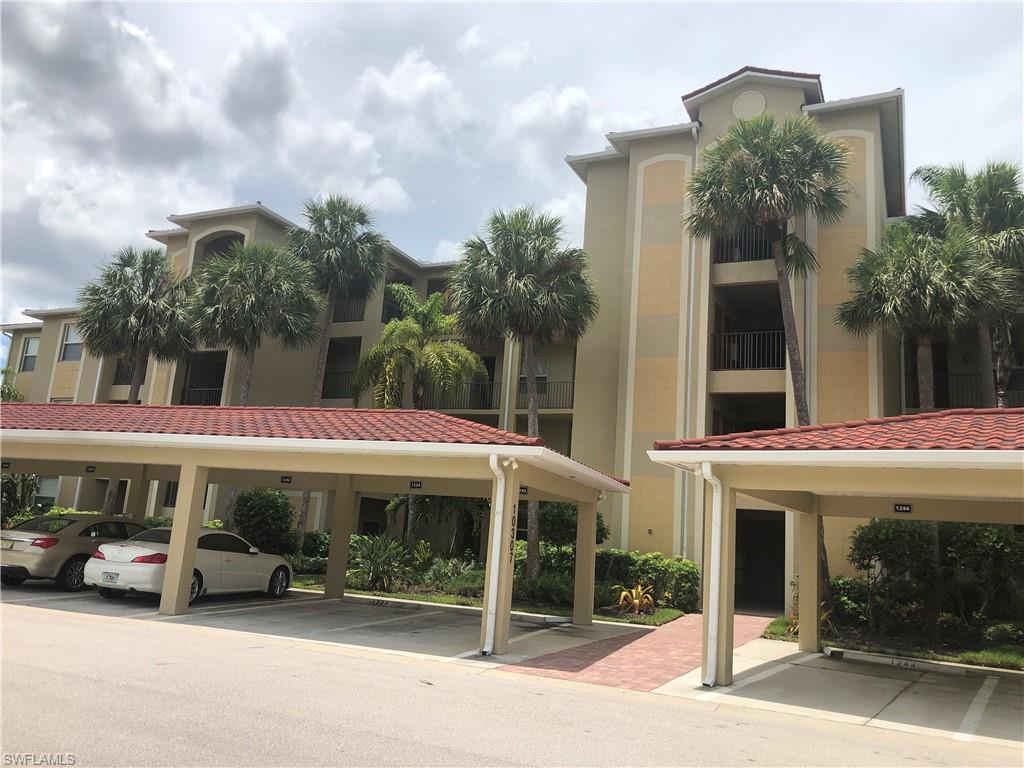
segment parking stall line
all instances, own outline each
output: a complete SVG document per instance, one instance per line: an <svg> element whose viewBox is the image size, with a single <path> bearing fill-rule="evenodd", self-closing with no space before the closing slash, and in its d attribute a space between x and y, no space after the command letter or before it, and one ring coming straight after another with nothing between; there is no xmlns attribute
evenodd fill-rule
<svg viewBox="0 0 1024 768"><path fill-rule="evenodd" d="M954 737L954 740L968 742L973 741L977 730L989 701L999 679L995 676L988 676L983 683L972 701Z"/></svg>
<svg viewBox="0 0 1024 768"><path fill-rule="evenodd" d="M531 637L560 629L561 627L557 626L553 626L536 630L522 634L509 639L510 645ZM480 655L480 648L475 648L454 655L443 659L446 661L451 661L465 659Z"/></svg>
<svg viewBox="0 0 1024 768"><path fill-rule="evenodd" d="M325 598L319 597L288 600L270 600L238 606L234 605L226 607L213 606L204 608L190 608L187 613L178 615L166 615L153 619L157 621L165 621L182 620L199 616L215 616L228 615L273 607L296 607L315 602L323 602Z"/></svg>
<svg viewBox="0 0 1024 768"><path fill-rule="evenodd" d="M309 637L322 634L349 631L363 628L388 624L404 621L408 622L417 618L423 618L444 613L446 612L439 610L420 613L413 617L406 615L371 621L368 621L346 626L330 628L321 630L317 630L305 636Z"/></svg>
<svg viewBox="0 0 1024 768"><path fill-rule="evenodd" d="M3 603L12 604L30 604L44 602L77 600L97 597L92 592L83 592L81 593L69 593L57 595L50 595L33 597L17 598L11 599L5 596L2 600Z"/></svg>

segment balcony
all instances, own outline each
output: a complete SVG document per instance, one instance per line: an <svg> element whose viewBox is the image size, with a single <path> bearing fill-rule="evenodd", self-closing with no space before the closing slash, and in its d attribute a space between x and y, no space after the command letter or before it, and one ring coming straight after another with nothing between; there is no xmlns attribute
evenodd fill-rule
<svg viewBox="0 0 1024 768"><path fill-rule="evenodd" d="M329 371L325 373L322 390L322 399L350 399L354 397L354 387L355 371L349 371L333 372Z"/></svg>
<svg viewBox="0 0 1024 768"><path fill-rule="evenodd" d="M537 396L539 410L552 409L572 409L574 400L574 381L553 381L541 380L537 382L538 391ZM516 409L527 409L529 405L525 381L520 380L516 405Z"/></svg>
<svg viewBox="0 0 1024 768"><path fill-rule="evenodd" d="M207 406L219 406L221 402L223 388L208 388L186 387L182 389L180 403L184 405Z"/></svg>
<svg viewBox="0 0 1024 768"><path fill-rule="evenodd" d="M980 374L972 373L947 374L944 378L937 375L934 385L934 398L936 408L960 408L981 407L982 403ZM1012 369L1006 395L1008 407L1024 407L1024 368ZM905 380L905 410L917 410L920 406L917 377L912 371L908 371Z"/></svg>
<svg viewBox="0 0 1024 768"><path fill-rule="evenodd" d="M498 408L500 392L500 382L486 381L488 382L473 382L461 385L444 394L428 390L425 399L425 408L439 410L494 410Z"/></svg>
<svg viewBox="0 0 1024 768"><path fill-rule="evenodd" d="M365 299L354 299L338 298L335 303L332 319L333 323L352 322L364 321L366 303Z"/></svg>
<svg viewBox="0 0 1024 768"><path fill-rule="evenodd" d="M760 227L750 227L735 235L718 237L713 240L712 247L712 260L714 264L726 264L769 260L773 259L771 242L766 239Z"/></svg>
<svg viewBox="0 0 1024 768"><path fill-rule="evenodd" d="M711 334L711 369L717 371L754 370L785 370L786 361L785 332L780 330L750 331Z"/></svg>
<svg viewBox="0 0 1024 768"><path fill-rule="evenodd" d="M133 379L135 366L134 361L122 359L118 359L115 369L112 385L119 386L130 385Z"/></svg>

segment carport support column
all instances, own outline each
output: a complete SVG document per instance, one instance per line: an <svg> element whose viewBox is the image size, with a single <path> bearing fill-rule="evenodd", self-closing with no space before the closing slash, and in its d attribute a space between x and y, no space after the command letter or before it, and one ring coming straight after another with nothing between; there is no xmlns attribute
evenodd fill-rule
<svg viewBox="0 0 1024 768"><path fill-rule="evenodd" d="M820 609L818 541L823 519L817 508L818 502L815 498L812 512L799 515L799 552L798 556L799 574L799 647L801 651L817 653L821 651L821 643L819 613Z"/></svg>
<svg viewBox="0 0 1024 768"><path fill-rule="evenodd" d="M488 532L488 545L485 569L485 583L480 642L481 653L488 649L488 631L494 632L489 653L496 655L507 653L509 644L511 603L515 550L515 536L519 499L519 489L514 462L501 468L504 478L504 486L496 479L492 486L491 510Z"/></svg>
<svg viewBox="0 0 1024 768"><path fill-rule="evenodd" d="M594 605L594 593L597 515L597 502L578 503L575 557L573 624L587 626L592 624Z"/></svg>
<svg viewBox="0 0 1024 768"><path fill-rule="evenodd" d="M346 575L349 558L350 539L358 512L359 496L352 489L351 476L345 475L337 478L334 489L325 494L324 504L330 515L331 528L330 545L328 554L324 593L325 598L343 598L346 582Z"/></svg>
<svg viewBox="0 0 1024 768"><path fill-rule="evenodd" d="M735 572L736 492L725 478L715 478L721 485L717 490L711 482L705 492L705 529L702 583L703 627L702 652L702 680L708 680L712 658L715 667L714 686L731 685L733 677L733 644Z"/></svg>
<svg viewBox="0 0 1024 768"><path fill-rule="evenodd" d="M141 521L146 517L149 488L149 482L144 481L145 467L141 467L137 472L130 477L125 507L125 512L132 520Z"/></svg>
<svg viewBox="0 0 1024 768"><path fill-rule="evenodd" d="M177 498L174 514L159 610L161 614L174 615L184 614L188 610L190 586L195 565L198 536L203 520L203 505L208 476L208 468L191 464L181 465Z"/></svg>

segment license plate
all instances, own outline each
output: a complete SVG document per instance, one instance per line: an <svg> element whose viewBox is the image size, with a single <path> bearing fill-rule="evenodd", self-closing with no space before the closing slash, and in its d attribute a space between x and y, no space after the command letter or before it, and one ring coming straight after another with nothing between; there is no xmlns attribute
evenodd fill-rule
<svg viewBox="0 0 1024 768"><path fill-rule="evenodd" d="M119 573L113 572L102 572L102 581L105 583L115 584L118 581Z"/></svg>

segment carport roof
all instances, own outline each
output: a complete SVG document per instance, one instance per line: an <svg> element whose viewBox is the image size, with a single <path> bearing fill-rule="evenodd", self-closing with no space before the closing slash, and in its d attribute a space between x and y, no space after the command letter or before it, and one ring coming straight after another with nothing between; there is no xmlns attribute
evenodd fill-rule
<svg viewBox="0 0 1024 768"><path fill-rule="evenodd" d="M3 405L0 421L3 429L191 435L212 436L433 443L473 445L543 446L542 439L508 432L486 425L431 411L289 407L164 406L113 404L59 404L9 403Z"/></svg>
<svg viewBox="0 0 1024 768"><path fill-rule="evenodd" d="M939 450L953 451L1024 451L1024 408L991 409L961 409L873 419L751 432L684 440L663 440L654 442L654 449L660 451L931 451Z"/></svg>

